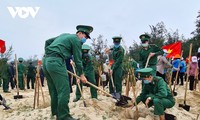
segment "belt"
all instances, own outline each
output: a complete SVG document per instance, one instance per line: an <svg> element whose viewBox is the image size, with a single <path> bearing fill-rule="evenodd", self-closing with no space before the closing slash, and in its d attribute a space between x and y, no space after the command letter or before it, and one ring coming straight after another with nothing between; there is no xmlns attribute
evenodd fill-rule
<svg viewBox="0 0 200 120"><path fill-rule="evenodd" d="M62 59L64 58L60 55L56 53L52 53L54 54L45 55L45 57L55 57L62 58Z"/></svg>

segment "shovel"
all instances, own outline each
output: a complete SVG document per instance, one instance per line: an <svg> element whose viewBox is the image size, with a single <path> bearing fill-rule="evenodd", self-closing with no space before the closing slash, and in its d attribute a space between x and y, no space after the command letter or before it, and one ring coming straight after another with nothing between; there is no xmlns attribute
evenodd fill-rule
<svg viewBox="0 0 200 120"><path fill-rule="evenodd" d="M188 81L189 75L187 75L186 82L185 92L184 97L184 104L179 104L179 107L181 107L187 111L191 110L190 109L190 106L188 105L186 105L186 97L187 91ZM190 58L191 58L192 48L192 42L190 45L189 57ZM188 67L187 71L191 70L190 69L190 59L189 60L189 61L188 64L189 62L187 69Z"/></svg>
<svg viewBox="0 0 200 120"><path fill-rule="evenodd" d="M91 83L87 81L86 83L95 88L98 90L99 90L104 93L110 97L111 97L117 100L117 101L121 101L129 103L128 102L128 100L133 100L129 97L121 95L120 99L119 99L112 95L102 89ZM80 77L71 72L67 70L67 72L79 79L80 79Z"/></svg>
<svg viewBox="0 0 200 120"><path fill-rule="evenodd" d="M84 98L83 95L80 85L80 83L77 83L79 90L81 94L81 97L83 98L83 102L85 108L86 107L86 103ZM74 72L76 76L76 71L74 65L75 64L71 64ZM77 79L77 78L76 77L76 79Z"/></svg>
<svg viewBox="0 0 200 120"><path fill-rule="evenodd" d="M16 73L16 82L17 86L16 84L17 88L17 95L14 96L14 99L20 99L24 97L21 95L19 95L19 91L18 78L18 70L17 61L17 57L15 53L15 59Z"/></svg>
<svg viewBox="0 0 200 120"><path fill-rule="evenodd" d="M121 97L120 93L117 93L116 91L116 87L115 87L112 75L111 73L111 81L114 93L111 93L113 96L114 97L118 99L120 99L120 95Z"/></svg>

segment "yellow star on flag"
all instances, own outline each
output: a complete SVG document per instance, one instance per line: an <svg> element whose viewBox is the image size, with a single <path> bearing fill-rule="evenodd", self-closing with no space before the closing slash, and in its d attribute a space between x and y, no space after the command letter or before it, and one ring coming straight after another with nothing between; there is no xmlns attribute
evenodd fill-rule
<svg viewBox="0 0 200 120"><path fill-rule="evenodd" d="M168 50L169 55L173 50L169 49Z"/></svg>

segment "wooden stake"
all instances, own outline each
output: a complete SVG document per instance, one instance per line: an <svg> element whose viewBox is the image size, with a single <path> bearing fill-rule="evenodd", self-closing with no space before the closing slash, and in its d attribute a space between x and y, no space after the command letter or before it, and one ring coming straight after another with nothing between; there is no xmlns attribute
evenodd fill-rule
<svg viewBox="0 0 200 120"><path fill-rule="evenodd" d="M37 71L35 83L35 87L34 100L33 108L35 109L35 107L36 103L38 108L39 106L39 95L40 97L39 93L40 89L42 94L43 100L43 104L45 104L45 102L44 93L42 87L39 73L40 65L37 66Z"/></svg>

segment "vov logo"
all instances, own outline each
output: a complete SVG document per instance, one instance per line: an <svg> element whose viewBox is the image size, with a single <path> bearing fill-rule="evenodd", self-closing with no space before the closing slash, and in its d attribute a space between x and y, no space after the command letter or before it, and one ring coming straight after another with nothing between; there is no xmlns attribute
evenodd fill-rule
<svg viewBox="0 0 200 120"><path fill-rule="evenodd" d="M15 18L17 14L19 18L20 16L20 18L25 19L30 16L33 18L35 18L35 17L37 14L40 8L41 7L33 7L35 8L31 7L7 7L12 17Z"/></svg>

